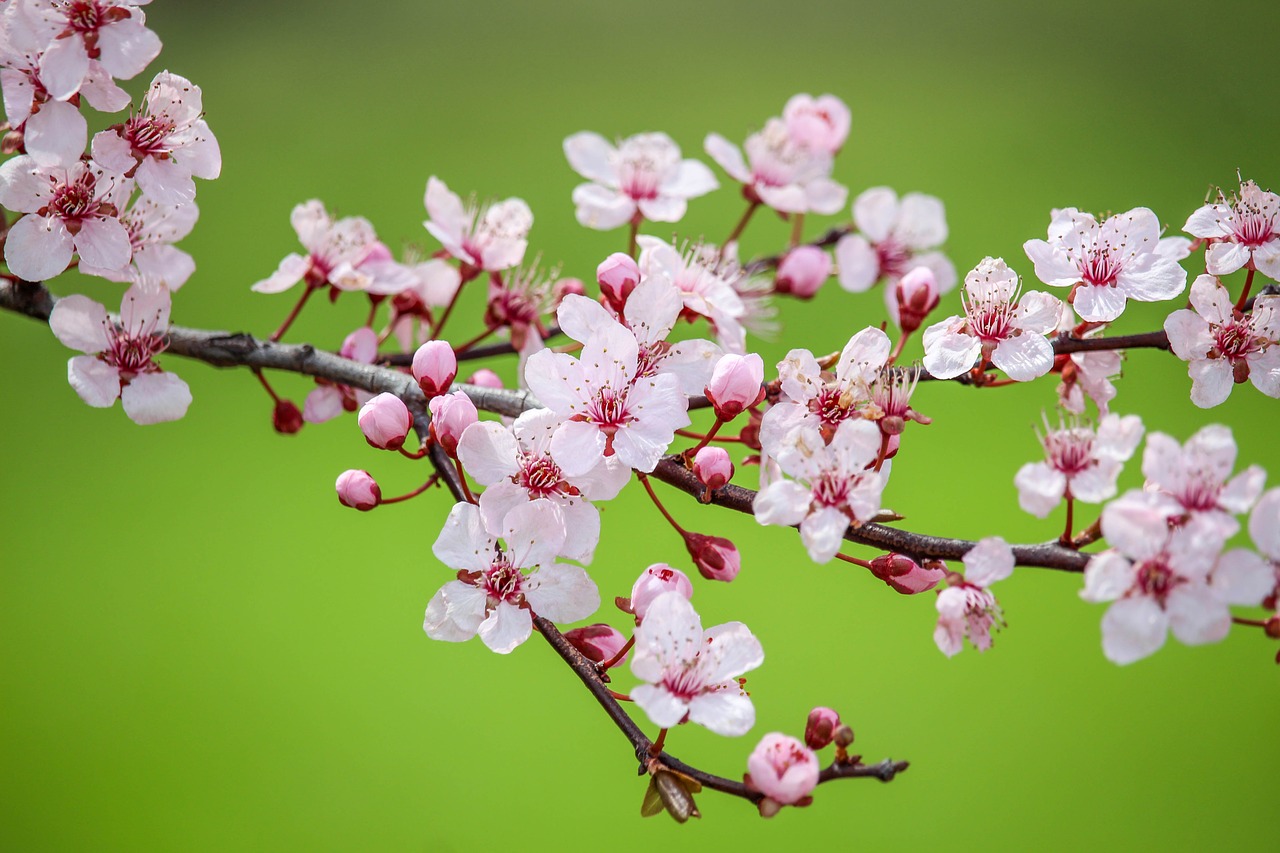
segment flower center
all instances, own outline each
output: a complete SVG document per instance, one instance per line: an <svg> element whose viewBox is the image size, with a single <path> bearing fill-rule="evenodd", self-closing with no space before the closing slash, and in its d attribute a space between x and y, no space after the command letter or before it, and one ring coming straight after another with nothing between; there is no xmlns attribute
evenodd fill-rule
<svg viewBox="0 0 1280 853"><path fill-rule="evenodd" d="M843 421L857 414L853 407L854 400L851 392L832 385L827 385L822 388L809 404L810 410L820 418L825 426L833 428Z"/></svg>
<svg viewBox="0 0 1280 853"><path fill-rule="evenodd" d="M1057 470L1068 476L1078 474L1096 463L1093 455L1094 433L1085 427L1050 432L1043 437L1042 442L1049 462Z"/></svg>
<svg viewBox="0 0 1280 853"><path fill-rule="evenodd" d="M589 402L587 409L590 420L608 434L612 434L632 420L627 408L627 395L625 390L620 391L610 388L601 388L597 393L595 398Z"/></svg>
<svg viewBox="0 0 1280 853"><path fill-rule="evenodd" d="M522 597L524 578L520 571L511 565L505 557L499 556L485 572L480 582L480 586L494 604L504 602L518 606Z"/></svg>
<svg viewBox="0 0 1280 853"><path fill-rule="evenodd" d="M1185 581L1168 567L1162 555L1140 563L1136 568L1134 590L1140 594L1154 598L1163 608L1168 596L1172 590Z"/></svg>
<svg viewBox="0 0 1280 853"><path fill-rule="evenodd" d="M125 129L125 137L131 144L135 154L141 156L168 153L168 149L165 144L168 137L176 128L172 122L157 116L149 116L135 115L128 120Z"/></svg>
<svg viewBox="0 0 1280 853"><path fill-rule="evenodd" d="M1256 248L1270 241L1275 235L1275 228L1274 217L1267 215L1262 210L1255 208L1246 208L1242 211L1238 211L1233 228L1234 233L1239 242L1251 248Z"/></svg>
<svg viewBox="0 0 1280 853"><path fill-rule="evenodd" d="M882 276L890 278L900 278L907 270L907 266L913 257L912 251L904 244L889 236L875 247Z"/></svg>
<svg viewBox="0 0 1280 853"><path fill-rule="evenodd" d="M560 468L546 455L535 455L524 451L520 469L515 476L515 483L528 491L532 497L539 498L566 492L563 474Z"/></svg>
<svg viewBox="0 0 1280 853"><path fill-rule="evenodd" d="M693 659L685 662L676 670L669 669L665 672L661 684L672 694L686 703L706 690L707 684L702 665L701 651L694 655Z"/></svg>
<svg viewBox="0 0 1280 853"><path fill-rule="evenodd" d="M838 509L844 509L847 504L850 490L850 479L837 473L823 472L812 485L813 502L822 507L834 507Z"/></svg>
<svg viewBox="0 0 1280 853"><path fill-rule="evenodd" d="M1096 286L1115 286L1115 280L1122 268L1121 260L1106 247L1096 247L1083 261L1081 265L1081 273L1082 279L1086 284Z"/></svg>
<svg viewBox="0 0 1280 853"><path fill-rule="evenodd" d="M78 0L68 4L64 12L69 27L75 32L83 34L96 32L101 25L103 15L102 10L98 3L91 0Z"/></svg>
<svg viewBox="0 0 1280 853"><path fill-rule="evenodd" d="M92 173L86 172L70 183L60 185L54 190L53 197L42 215L47 211L63 220L71 229L75 233L79 224L85 220L103 215L109 215L105 208L110 207L101 203L96 196L96 179ZM109 214L114 214L112 209Z"/></svg>
<svg viewBox="0 0 1280 853"><path fill-rule="evenodd" d="M1254 334L1251 317L1242 321L1234 321L1213 330L1215 345L1209 357L1216 353L1233 361L1244 358L1253 353L1261 350L1266 340Z"/></svg>
<svg viewBox="0 0 1280 853"><path fill-rule="evenodd" d="M153 357L164 350L167 344L162 336L154 334L154 323L148 323L135 333L122 330L108 322L106 329L108 344L107 349L100 355L101 359L119 370L121 381L126 382L140 374L160 372L160 368L152 362Z"/></svg>
<svg viewBox="0 0 1280 853"><path fill-rule="evenodd" d="M970 333L986 343L995 343L1011 337L1018 331L1014 325L1013 320L1016 313L1016 294L1013 299L975 301L965 297L964 308Z"/></svg>

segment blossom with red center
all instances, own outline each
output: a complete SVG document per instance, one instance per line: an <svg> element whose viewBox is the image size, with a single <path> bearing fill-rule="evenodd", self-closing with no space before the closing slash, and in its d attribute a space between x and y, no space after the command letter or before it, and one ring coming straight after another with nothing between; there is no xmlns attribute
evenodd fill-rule
<svg viewBox="0 0 1280 853"><path fill-rule="evenodd" d="M1150 302L1172 299L1186 288L1186 273L1177 262L1189 254L1190 241L1179 237L1160 238L1160 224L1154 213L1146 208L1136 208L1110 217L1100 223L1091 215L1071 207L1054 211L1048 230L1048 240L1029 240L1024 243L1024 250L1033 263L1037 277L1050 286L1072 288L1068 299L1082 319L1089 322L1110 322L1121 315L1128 299Z"/></svg>
<svg viewBox="0 0 1280 853"><path fill-rule="evenodd" d="M646 683L631 689L630 696L657 727L670 728L688 719L724 736L744 735L755 723L755 711L739 677L760 665L764 658L762 646L746 626L738 621L703 630L700 618L685 595L671 590L657 597L648 607L645 617L636 630L631 669L635 676Z"/></svg>
<svg viewBox="0 0 1280 853"><path fill-rule="evenodd" d="M112 270L96 267L81 260L79 271L119 282L135 281L139 276L155 279L171 291L176 291L188 280L195 270L195 264L190 254L171 245L191 234L199 215L196 203L180 205L162 205L145 196L138 196L119 217L128 232L132 252L130 264L122 270Z"/></svg>
<svg viewBox="0 0 1280 853"><path fill-rule="evenodd" d="M1229 199L1219 191L1219 202L1205 205L1191 215L1184 226L1186 232L1210 242L1206 255L1207 273L1218 276L1226 275L1248 265L1274 280L1280 280L1280 195L1260 189L1252 180L1242 182L1238 196Z"/></svg>
<svg viewBox="0 0 1280 853"><path fill-rule="evenodd" d="M468 206L440 180L432 176L428 182L423 202L430 217L424 225L452 257L456 258L474 274L478 270L499 271L516 266L522 261L527 247L527 237L533 223L533 214L522 199L512 198L482 207L472 204Z"/></svg>
<svg viewBox="0 0 1280 853"><path fill-rule="evenodd" d="M72 358L68 365L68 380L79 396L90 406L107 408L120 398L126 414L136 423L147 424L176 420L184 416L192 398L187 384L176 376L163 371L153 360L168 345L165 336L169 326L170 295L168 290L153 282L143 282L131 286L123 297L118 322L109 317L102 305L79 294L59 299L49 318L50 328L63 344L87 354Z"/></svg>
<svg viewBox="0 0 1280 853"><path fill-rule="evenodd" d="M749 316L749 307L743 295L748 277L729 253L720 254L713 247L699 246L683 251L671 243L643 235L637 239L640 252L638 264L643 277L660 276L674 284L683 302L679 316L691 321L700 317L708 320L715 331L720 344L727 352L745 353L746 322Z"/></svg>
<svg viewBox="0 0 1280 853"><path fill-rule="evenodd" d="M637 216L656 222L678 222L686 212L688 199L704 195L719 186L709 167L694 159L681 159L680 147L665 133L644 133L628 137L615 147L597 133L580 132L564 140L564 150L571 168L592 182L579 185L573 193L577 219L583 226L599 230L609 230L636 220Z"/></svg>
<svg viewBox="0 0 1280 853"><path fill-rule="evenodd" d="M832 153L796 142L783 119L771 118L762 130L749 136L744 144L746 159L740 149L719 134L709 134L704 141L705 150L731 177L744 185L744 194L750 199L784 213L808 213L833 214L843 207L847 198L847 189L830 178L832 167Z"/></svg>
<svg viewBox="0 0 1280 853"><path fill-rule="evenodd" d="M1103 418L1096 429L1076 422L1061 423L1058 429L1050 429L1046 418L1044 432L1039 437L1046 458L1044 462L1028 463L1021 467L1014 479L1022 509L1040 518L1046 517L1065 496L1088 503L1101 503L1116 494L1116 482L1125 462L1132 456L1141 440L1144 429L1139 417L1110 414Z"/></svg>
<svg viewBox="0 0 1280 853"><path fill-rule="evenodd" d="M765 735L748 758L748 773L745 780L749 788L763 793L769 800L782 805L804 805L811 800L810 794L818 784L820 768L816 754L798 739L776 732Z"/></svg>
<svg viewBox="0 0 1280 853"><path fill-rule="evenodd" d="M991 629L1004 626L1002 612L989 588L993 583L1008 577L1014 569L1014 557L1007 543L1001 537L987 537L979 542L964 555L963 561L965 568L964 576L950 575L948 588L939 592L936 604L939 616L934 635L935 644L950 658L962 650L962 640L967 637L973 646L980 652L992 647Z"/></svg>
<svg viewBox="0 0 1280 853"><path fill-rule="evenodd" d="M864 292L883 279L887 283L885 298L891 314L897 310L897 285L908 272L922 266L933 272L938 293L946 293L955 286L957 275L951 261L936 248L946 241L948 233L943 203L936 197L919 193L908 193L900 198L892 188L876 186L861 193L853 204L853 215L858 232L842 236L835 248L839 284L850 292Z"/></svg>
<svg viewBox="0 0 1280 853"><path fill-rule="evenodd" d="M160 52L161 44L157 35L146 27L145 14L139 7L148 4L151 0L134 0L128 3L115 0L14 0L15 11L48 44L39 61L40 76L52 98L64 101L82 88L91 72L94 61L99 62L113 78L130 79L142 71Z"/></svg>
<svg viewBox="0 0 1280 853"><path fill-rule="evenodd" d="M1264 295L1257 297L1249 315L1237 311L1227 290L1215 276L1207 274L1198 277L1192 285L1190 299L1194 310L1180 309L1169 316L1164 325L1172 349L1177 356L1189 362L1188 370L1192 380L1191 401L1204 409L1215 406L1227 400L1234 384L1250 381L1263 393L1271 397L1280 397L1280 296Z"/></svg>
<svg viewBox="0 0 1280 853"><path fill-rule="evenodd" d="M863 416L877 423L884 436L894 440L903 432L908 421L912 421L925 425L931 423L932 419L919 413L911 407L910 402L922 374L919 368L907 369L883 367L870 388L870 404L863 411Z"/></svg>
<svg viewBox="0 0 1280 853"><path fill-rule="evenodd" d="M558 268L544 274L538 267L539 260L509 271L505 277L494 274L490 276L488 298L484 319L488 327L509 329L511 345L517 352L531 352L542 348L547 332L543 319L554 307L553 285L558 273Z"/></svg>

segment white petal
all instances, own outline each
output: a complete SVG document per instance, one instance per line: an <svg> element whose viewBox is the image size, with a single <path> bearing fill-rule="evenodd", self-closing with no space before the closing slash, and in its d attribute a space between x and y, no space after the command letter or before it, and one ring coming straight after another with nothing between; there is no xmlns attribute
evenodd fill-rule
<svg viewBox="0 0 1280 853"><path fill-rule="evenodd" d="M1118 664L1128 664L1150 655L1163 646L1167 635L1169 620L1165 612L1151 599L1144 596L1120 600L1112 604L1102 619L1103 647L1105 657Z"/></svg>
<svg viewBox="0 0 1280 853"><path fill-rule="evenodd" d="M136 424L151 424L177 420L184 416L192 400L188 385L176 375L166 372L141 374L130 381L121 391L121 400L125 412Z"/></svg>
<svg viewBox="0 0 1280 853"><path fill-rule="evenodd" d="M636 705L644 711L653 724L661 728L670 728L680 723L689 710L689 705L669 692L665 687L649 684L642 684L632 689L629 694Z"/></svg>
<svg viewBox="0 0 1280 853"><path fill-rule="evenodd" d="M509 512L504 519L501 534L506 543L508 555L513 565L520 568L528 568L551 563L559 553L565 538L565 525L563 516L554 502L546 499L540 499L524 503Z"/></svg>
<svg viewBox="0 0 1280 853"><path fill-rule="evenodd" d="M749 697L734 686L718 691L699 694L690 701L688 708L690 720L704 726L710 731L723 736L739 736L745 734L753 727L755 720L754 707Z"/></svg>
<svg viewBox="0 0 1280 853"><path fill-rule="evenodd" d="M490 486L515 474L518 469L516 440L509 429L492 421L479 421L467 427L458 442L458 455L466 471L481 485Z"/></svg>
<svg viewBox="0 0 1280 853"><path fill-rule="evenodd" d="M864 191L854 200L853 215L858 228L871 242L880 243L891 234L898 219L899 206L896 193L889 187L876 187Z"/></svg>
<svg viewBox="0 0 1280 853"><path fill-rule="evenodd" d="M4 252L6 263L13 274L26 281L46 281L65 271L71 261L74 248L74 240L60 219L29 214L20 218L9 230L5 241Z"/></svg>
<svg viewBox="0 0 1280 853"><path fill-rule="evenodd" d="M479 626L478 634L486 646L496 653L507 654L528 639L532 632L532 621L529 611L504 602L496 606L492 612Z"/></svg>
<svg viewBox="0 0 1280 853"><path fill-rule="evenodd" d="M106 330L108 316L104 306L82 295L76 294L61 299L55 304L49 319L49 326L61 343L68 347L85 353L96 354L104 351L109 346Z"/></svg>
<svg viewBox="0 0 1280 853"><path fill-rule="evenodd" d="M1085 587L1080 591L1080 597L1086 601L1098 603L1116 600L1125 594L1133 584L1134 580L1133 564L1114 550L1107 550L1091 557L1084 572Z"/></svg>
<svg viewBox="0 0 1280 853"><path fill-rule="evenodd" d="M563 149L570 166L579 174L588 179L609 186L617 187L617 175L611 163L612 158L617 155L616 149L597 133L583 131L564 139Z"/></svg>
<svg viewBox="0 0 1280 853"><path fill-rule="evenodd" d="M111 407L120 395L120 380L118 370L92 356L86 355L74 357L68 361L68 381L84 402L93 407L104 408Z"/></svg>
<svg viewBox="0 0 1280 853"><path fill-rule="evenodd" d="M751 183L751 174L744 160L740 149L719 134L711 133L704 139L704 148L709 156L734 179L741 183Z"/></svg>
<svg viewBox="0 0 1280 853"><path fill-rule="evenodd" d="M1170 592L1166 604L1170 626L1177 639L1187 645L1197 645L1218 642L1227 635L1231 622L1230 612L1225 603L1206 586L1195 582L1176 587Z"/></svg>
<svg viewBox="0 0 1280 853"><path fill-rule="evenodd" d="M132 255L132 249L128 231L118 219L109 218L85 221L74 238L75 246L83 261L92 266L115 270L119 270L128 264Z"/></svg>
<svg viewBox="0 0 1280 853"><path fill-rule="evenodd" d="M554 622L572 622L587 618L599 609L600 599L596 585L581 567L553 563L542 567L530 577L526 589L526 597L535 613Z"/></svg>
<svg viewBox="0 0 1280 853"><path fill-rule="evenodd" d="M825 563L833 559L842 544L844 535L849 525L849 518L840 510L830 507L824 507L809 515L800 524L800 534L811 559L818 563Z"/></svg>
<svg viewBox="0 0 1280 853"><path fill-rule="evenodd" d="M1014 482L1018 492L1019 505L1023 510L1041 518L1047 517L1062 500L1066 487L1066 477L1060 472L1043 462L1024 464L1016 474Z"/></svg>
<svg viewBox="0 0 1280 853"><path fill-rule="evenodd" d="M455 504L446 520L442 530L432 547L432 553L443 563L450 568L474 571L485 571L491 566L496 540L486 529L479 509L472 504L460 502Z"/></svg>

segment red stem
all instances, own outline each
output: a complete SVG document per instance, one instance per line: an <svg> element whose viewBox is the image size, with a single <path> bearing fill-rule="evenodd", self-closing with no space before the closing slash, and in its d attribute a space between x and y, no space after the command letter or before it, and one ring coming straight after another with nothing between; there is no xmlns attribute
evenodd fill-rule
<svg viewBox="0 0 1280 853"><path fill-rule="evenodd" d="M263 387L277 405L281 403L281 399L274 390L260 369L253 369L252 372L259 381Z"/></svg>
<svg viewBox="0 0 1280 853"><path fill-rule="evenodd" d="M403 495L392 498L385 498L380 501L380 504L391 504L401 502L418 496L437 483L439 479L439 474L435 474L428 479L423 485L412 491Z"/></svg>
<svg viewBox="0 0 1280 853"><path fill-rule="evenodd" d="M287 316L282 324L270 338L270 341L275 342L279 341L295 320L306 303L312 294L318 287L308 282L301 297L292 310Z"/></svg>
<svg viewBox="0 0 1280 853"><path fill-rule="evenodd" d="M619 651L619 652L607 661L597 665L598 670L603 672L618 664L634 646L635 638L633 634Z"/></svg>
<svg viewBox="0 0 1280 853"><path fill-rule="evenodd" d="M680 526L670 514L657 496L650 483L647 475L637 472L637 476L657 508L667 521L671 524L673 528L683 536L687 535L686 531Z"/></svg>
<svg viewBox="0 0 1280 853"><path fill-rule="evenodd" d="M724 247L730 243L738 240L755 211L760 204L758 200L750 201L746 210L741 218L735 226L720 248L720 254L723 258Z"/></svg>
<svg viewBox="0 0 1280 853"><path fill-rule="evenodd" d="M1240 297L1235 307L1239 311L1243 311L1245 304L1248 300L1254 277L1256 271L1251 260L1244 287Z"/></svg>
<svg viewBox="0 0 1280 853"><path fill-rule="evenodd" d="M835 554L836 558L848 563L854 564L867 569L872 569L871 562L865 561L839 552Z"/></svg>

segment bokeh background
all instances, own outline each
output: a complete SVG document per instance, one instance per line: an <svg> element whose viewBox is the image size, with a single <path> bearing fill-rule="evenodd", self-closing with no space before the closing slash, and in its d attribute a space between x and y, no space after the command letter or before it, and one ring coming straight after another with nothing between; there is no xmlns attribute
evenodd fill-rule
<svg viewBox="0 0 1280 853"><path fill-rule="evenodd" d="M368 467L391 495L421 483L421 466L368 449L350 418L281 438L270 430L270 403L249 374L167 359L196 394L188 417L174 424L139 429L120 412L87 409L65 383L66 350L38 323L0 316L3 375L0 624L0 846L13 850L467 850L493 847L734 850L760 845L981 849L1192 849L1264 846L1275 838L1278 668L1260 631L1237 630L1217 647L1169 647L1126 669L1105 662L1099 647L1101 608L1078 599L1079 577L1026 568L996 587L1009 623L990 652L945 659L933 645L934 596L901 597L854 566L810 564L794 534L670 495L671 509L693 528L735 538L745 566L733 585L698 584L695 600L708 625L740 618L761 636L768 660L749 680L759 719L751 736L724 740L692 726L671 733L670 750L695 764L735 777L759 735L777 730L799 735L809 706L833 705L857 730L857 752L912 760L911 770L889 786L865 779L821 787L814 807L762 823L744 802L706 793L692 825L638 817L643 789L627 743L538 638L501 659L478 644L433 644L420 631L423 606L450 574L429 553L450 501L443 493L362 515L337 505L332 480L345 467ZM342 213L368 215L388 244L433 247L421 226L423 184L434 173L464 194L525 197L537 216L530 249L583 279L626 238L576 227L561 139L584 128L612 136L663 129L696 157L709 130L739 141L799 91L837 93L853 110L853 130L835 173L854 193L878 184L938 194L948 205L951 255L962 272L990 253L1032 278L1021 242L1044 235L1051 207L1073 205L1102 213L1149 205L1175 233L1211 186L1244 176L1280 185L1275 85L1264 47L1280 19L1274 3L745 3L474 3L158 0L148 13L166 48L157 63L199 83L224 156L223 179L199 185L200 224L186 243L200 269L175 300L176 323L269 334L294 300L248 292L297 243L287 220L292 205L316 196ZM1039 453L1032 427L1053 403L1052 381L986 392L947 384L920 389L917 407L936 423L909 431L885 501L923 532L1032 541L1057 535L1061 512L1042 522L1018 511L1012 474ZM1246 386L1208 413L1190 405L1185 366L1164 353L1136 352L1129 360L1116 407L1182 439L1210 421L1232 424L1244 459L1276 469L1275 403ZM651 561L688 565L680 542L636 492L603 508L606 539L591 570L609 601ZM813 303L785 305L786 338L757 344L769 362L795 344L827 352L884 315L879 293L852 297L831 284ZM333 347L362 320L361 305L311 305L290 337ZM693 202L679 234L721 240L742 208L732 190ZM777 250L786 226L760 215L743 240L746 255ZM1116 331L1155 329L1169 305L1128 309ZM55 291L85 290L114 307L119 287L65 278ZM300 402L311 385L282 375L276 386ZM152 70L127 85L141 94Z"/></svg>

